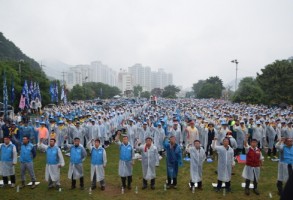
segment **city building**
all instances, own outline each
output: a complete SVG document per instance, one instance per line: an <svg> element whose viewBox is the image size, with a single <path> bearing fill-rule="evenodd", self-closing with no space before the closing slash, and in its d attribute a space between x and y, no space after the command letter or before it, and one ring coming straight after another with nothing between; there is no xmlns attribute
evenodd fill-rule
<svg viewBox="0 0 293 200"><path fill-rule="evenodd" d="M86 82L100 82L112 86L116 86L123 92L133 90L133 86L141 85L144 91L150 91L155 88L159 88L162 89L168 85L173 85L173 75L164 71L164 69L160 68L156 71L152 71L150 67L140 64L136 64L130 67L128 67L128 71L120 69L118 75L117 72L106 65L99 61L94 61L89 65L78 65L69 68L69 71L65 72L65 81L68 88L71 89L73 86L78 84L81 85Z"/></svg>
<svg viewBox="0 0 293 200"><path fill-rule="evenodd" d="M153 71L151 77L151 87L152 89L157 88L163 89L165 87L173 84L173 75L171 73L167 73L163 70L165 69L160 68L157 72Z"/></svg>
<svg viewBox="0 0 293 200"><path fill-rule="evenodd" d="M163 69L159 68L157 72L153 71L152 72L150 67L144 67L140 64L136 64L128 68L128 72L132 75L133 79L133 84L134 86L138 85L142 86L144 92L145 91L150 91L155 88L158 88L163 89L165 86L174 84L173 83L173 75L170 73L166 73Z"/></svg>
<svg viewBox="0 0 293 200"><path fill-rule="evenodd" d="M124 94L128 91L132 91L133 89L133 78L131 74L125 70L120 69L120 72L118 74L118 87L121 91L123 95Z"/></svg>
<svg viewBox="0 0 293 200"><path fill-rule="evenodd" d="M81 85L85 82L91 81L88 79L91 79L91 69L89 65L77 65L74 67L70 67L68 72L66 72L66 76L67 74L65 81L68 88L71 89L73 86L78 84Z"/></svg>
<svg viewBox="0 0 293 200"><path fill-rule="evenodd" d="M136 86L138 85L142 86L144 92L145 91L151 91L151 68L149 67L144 67L140 64L136 64L131 67L128 68L128 72L132 75L133 79L133 85Z"/></svg>
<svg viewBox="0 0 293 200"><path fill-rule="evenodd" d="M99 61L95 61L91 63L92 72L91 73L93 77L92 83L93 82L101 82L105 84L107 84L111 86L117 86L117 74L114 70L110 68L106 65L103 64Z"/></svg>
<svg viewBox="0 0 293 200"><path fill-rule="evenodd" d="M101 82L105 84L107 84L111 86L117 86L117 74L114 70L103 64L99 61L95 61L88 65L77 65L68 69L70 70L66 72L66 78L65 80L68 88L71 89L73 86L78 84L81 85L86 82Z"/></svg>

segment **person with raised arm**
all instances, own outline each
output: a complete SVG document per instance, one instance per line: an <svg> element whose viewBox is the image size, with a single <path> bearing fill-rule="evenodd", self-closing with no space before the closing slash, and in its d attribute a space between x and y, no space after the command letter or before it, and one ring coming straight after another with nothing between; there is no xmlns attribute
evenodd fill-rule
<svg viewBox="0 0 293 200"><path fill-rule="evenodd" d="M101 190L105 190L105 172L104 168L106 167L107 161L106 151L105 150L100 143L100 139L91 139L93 140L88 143L87 147L91 153L91 178L92 184L91 189L96 189L96 182L100 182L100 184Z"/></svg>
<svg viewBox="0 0 293 200"><path fill-rule="evenodd" d="M255 138L251 140L251 145L248 145L248 135L246 135L246 138L244 142L244 145L246 153L246 164L243 170L242 176L245 180L245 193L246 195L250 195L250 188L249 190L250 183L252 180L254 186L253 191L256 195L260 194L257 188L260 175L260 168L264 159L262 155L261 150L256 146L258 146L258 142Z"/></svg>
<svg viewBox="0 0 293 200"><path fill-rule="evenodd" d="M187 147L186 151L189 153L190 153L190 174L191 178L190 182L191 190L195 185L196 182L198 185L198 189L202 190L202 178L203 168L203 164L206 158L206 155L204 150L199 140L195 140L194 143L194 145L190 144Z"/></svg>
<svg viewBox="0 0 293 200"><path fill-rule="evenodd" d="M142 189L146 189L147 187L147 181L150 180L151 184L151 189L154 190L155 188L156 168L156 166L159 166L159 157L157 147L153 145L153 140L151 137L147 137L145 140L145 144L142 145L138 144L139 145L135 148L140 152L141 152L142 158L142 162L143 180L143 184Z"/></svg>
<svg viewBox="0 0 293 200"><path fill-rule="evenodd" d="M56 144L56 139L52 138L49 141L49 145L45 145L42 140L44 139L40 139L39 143L38 148L46 152L46 164L45 175L45 179L48 183L48 187L49 189L54 187L54 184L57 191L60 187L60 168L65 166L64 158L60 149Z"/></svg>
<svg viewBox="0 0 293 200"><path fill-rule="evenodd" d="M217 192L221 191L223 181L226 185L225 187L227 192L231 192L231 181L232 169L235 165L234 157L234 153L233 149L229 146L229 138L224 138L222 142L223 142L223 145L219 145L215 143L217 143L217 138L214 138L213 145L212 143L212 148L217 151L218 155L218 168L217 166L218 181L216 191Z"/></svg>
<svg viewBox="0 0 293 200"><path fill-rule="evenodd" d="M276 147L279 151L279 154L280 160L278 164L278 177L277 184L278 194L281 195L283 191L283 182L287 182L290 172L292 175L293 156L293 146L292 148L293 143L293 139L291 138L280 138L277 144L276 143Z"/></svg>
<svg viewBox="0 0 293 200"><path fill-rule="evenodd" d="M120 149L119 155L119 157L120 155L118 172L120 177L121 177L122 187L123 189L126 188L126 178L127 180L127 187L130 191L131 187L132 179L132 174L134 162L134 158L135 154L134 155L134 150L133 146L129 143L128 138L128 136L124 135L121 143L120 139L121 131L122 130L117 130L115 140L116 144L118 144Z"/></svg>

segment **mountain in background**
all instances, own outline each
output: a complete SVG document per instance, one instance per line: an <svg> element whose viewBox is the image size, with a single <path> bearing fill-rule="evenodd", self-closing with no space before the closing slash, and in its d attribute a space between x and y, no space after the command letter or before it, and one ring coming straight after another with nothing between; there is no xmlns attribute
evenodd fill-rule
<svg viewBox="0 0 293 200"><path fill-rule="evenodd" d="M33 59L29 57L22 52L19 47L18 47L12 42L5 37L1 31L0 34L0 61L23 61L29 64L32 68L37 70L41 70L41 68L39 64Z"/></svg>
<svg viewBox="0 0 293 200"><path fill-rule="evenodd" d="M8 87L7 93L9 104L15 108L15 112L19 112L19 100L21 99L22 89L25 82L26 82L30 88L30 84L39 85L40 93L39 97L41 97L42 105L46 105L51 102L49 91L50 83L45 73L42 69L42 66L33 59L29 57L20 50L13 42L9 40L0 32L0 73L5 72L6 81L7 89ZM0 88L3 88L3 81L0 81ZM0 92L0 102L3 98L2 94L4 93ZM60 89L60 85L58 81L58 86ZM14 98L12 98L12 94L14 94ZM13 87L11 86L13 82Z"/></svg>
<svg viewBox="0 0 293 200"><path fill-rule="evenodd" d="M72 65L67 64L61 61L54 59L44 58L46 59L42 59L41 62L42 67L47 76L51 81L51 79L56 80L54 79L62 80L62 72L64 72L68 71L71 66L72 68Z"/></svg>

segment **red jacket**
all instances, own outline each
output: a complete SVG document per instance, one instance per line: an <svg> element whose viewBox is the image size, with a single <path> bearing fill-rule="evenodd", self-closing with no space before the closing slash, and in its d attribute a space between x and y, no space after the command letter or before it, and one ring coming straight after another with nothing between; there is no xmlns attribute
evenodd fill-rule
<svg viewBox="0 0 293 200"><path fill-rule="evenodd" d="M261 153L260 149L256 148L256 150L254 150L254 149L250 147L248 152L246 156L246 165L252 167L259 167L260 165L260 161Z"/></svg>

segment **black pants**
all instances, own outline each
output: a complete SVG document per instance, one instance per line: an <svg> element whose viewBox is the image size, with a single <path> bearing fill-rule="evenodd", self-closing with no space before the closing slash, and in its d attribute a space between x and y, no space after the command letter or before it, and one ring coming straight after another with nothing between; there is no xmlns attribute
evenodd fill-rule
<svg viewBox="0 0 293 200"><path fill-rule="evenodd" d="M277 181L277 187L280 195L282 193L283 189L283 182L281 181ZM289 177L293 175L292 172L293 174L292 165L293 164L288 164L288 173Z"/></svg>
<svg viewBox="0 0 293 200"><path fill-rule="evenodd" d="M177 178L173 178L173 183L172 185L175 186L177 185ZM168 179L168 185L171 185L171 179L172 180L169 176L167 179Z"/></svg>
<svg viewBox="0 0 293 200"><path fill-rule="evenodd" d="M127 186L130 187L132 182L132 176L127 176L129 177L121 177L122 185L123 188L127 187L126 186L126 178L127 180Z"/></svg>
<svg viewBox="0 0 293 200"><path fill-rule="evenodd" d="M272 152L274 157L275 155L276 157L276 151L277 153L275 146L273 146L273 149L268 149L268 156L271 156Z"/></svg>
<svg viewBox="0 0 293 200"><path fill-rule="evenodd" d="M225 182L225 187L226 189L230 189L231 187L231 181L227 182ZM217 188L220 189L222 188L222 184L223 182L219 180L218 179Z"/></svg>
<svg viewBox="0 0 293 200"><path fill-rule="evenodd" d="M154 186L155 184L155 179L151 179L151 186ZM143 179L143 186L147 186L147 180Z"/></svg>
<svg viewBox="0 0 293 200"><path fill-rule="evenodd" d="M250 181L251 180L247 179L245 181L245 189L249 189ZM254 189L257 189L257 183L255 173L254 175L254 179L253 183L254 185Z"/></svg>
<svg viewBox="0 0 293 200"><path fill-rule="evenodd" d="M206 152L206 156L208 156L208 152L211 153L209 155L212 156L213 154L213 149L211 147L212 141L208 141Z"/></svg>
<svg viewBox="0 0 293 200"><path fill-rule="evenodd" d="M84 177L80 177L80 187L84 187ZM77 180L73 179L73 174L72 177L72 187L76 187L76 181Z"/></svg>
<svg viewBox="0 0 293 200"><path fill-rule="evenodd" d="M16 180L16 179L15 175L12 175L10 176L11 184L15 184ZM3 176L3 180L5 186L6 185L8 184L8 176Z"/></svg>

